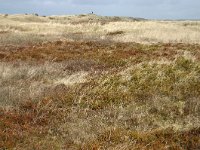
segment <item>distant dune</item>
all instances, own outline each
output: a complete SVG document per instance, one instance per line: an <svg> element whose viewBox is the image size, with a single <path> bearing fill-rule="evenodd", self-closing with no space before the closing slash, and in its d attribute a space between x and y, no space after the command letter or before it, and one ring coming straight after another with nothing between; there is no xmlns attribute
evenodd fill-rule
<svg viewBox="0 0 200 150"><path fill-rule="evenodd" d="M121 42L153 43L163 42L166 43L200 43L200 21L158 21L148 20L140 18L124 17L116 17L100 16L93 14L70 15L58 16L40 16L36 14L30 15L31 14L21 15L8 15L2 14L0 17L0 44L6 44L13 43L11 44L20 43L35 43L45 41L49 41L62 39L75 40L90 40L94 41L103 40Z"/></svg>

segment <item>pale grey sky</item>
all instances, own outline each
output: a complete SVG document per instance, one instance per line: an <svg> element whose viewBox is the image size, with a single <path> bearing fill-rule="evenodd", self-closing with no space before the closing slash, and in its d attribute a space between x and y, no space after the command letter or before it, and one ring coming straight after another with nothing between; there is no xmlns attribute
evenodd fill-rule
<svg viewBox="0 0 200 150"><path fill-rule="evenodd" d="M73 14L77 14L90 13L92 10L96 14L100 15L113 16L124 16L141 17L149 19L200 19L200 0L0 0L0 13L16 14L31 13L37 13L41 15L56 15Z"/></svg>

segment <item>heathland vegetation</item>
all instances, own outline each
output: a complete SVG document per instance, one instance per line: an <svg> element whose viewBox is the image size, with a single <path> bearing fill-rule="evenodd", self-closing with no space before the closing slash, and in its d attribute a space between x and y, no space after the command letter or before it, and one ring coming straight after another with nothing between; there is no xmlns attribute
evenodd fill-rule
<svg viewBox="0 0 200 150"><path fill-rule="evenodd" d="M93 14L89 15L59 16L17 15L2 15L0 17L0 149L37 149L41 150L70 149L139 149L153 150L162 149L200 149L200 30L200 21L153 21L136 18L108 17L97 16Z"/></svg>

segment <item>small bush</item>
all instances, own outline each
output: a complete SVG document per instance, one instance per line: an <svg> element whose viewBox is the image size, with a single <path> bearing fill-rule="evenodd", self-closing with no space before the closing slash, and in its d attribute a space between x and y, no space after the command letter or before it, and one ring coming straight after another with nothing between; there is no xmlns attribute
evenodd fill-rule
<svg viewBox="0 0 200 150"><path fill-rule="evenodd" d="M5 14L4 17L8 17L8 14Z"/></svg>
<svg viewBox="0 0 200 150"><path fill-rule="evenodd" d="M56 18L52 17L49 17L50 20L54 20Z"/></svg>
<svg viewBox="0 0 200 150"><path fill-rule="evenodd" d="M107 35L111 36L123 34L126 32L122 31L115 31L113 32L108 32Z"/></svg>

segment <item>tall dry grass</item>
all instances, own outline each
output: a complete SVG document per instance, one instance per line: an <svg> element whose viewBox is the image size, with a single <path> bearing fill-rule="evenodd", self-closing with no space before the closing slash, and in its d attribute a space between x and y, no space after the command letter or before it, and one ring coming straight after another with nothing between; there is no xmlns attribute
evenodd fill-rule
<svg viewBox="0 0 200 150"><path fill-rule="evenodd" d="M126 18L125 19L121 18L117 19L102 17L94 15L72 16L59 16L43 17L32 15L10 15L6 16L0 15L0 32L1 44L6 43L6 41L10 41L10 43L18 43L14 41L18 39L18 42L26 41L31 42L30 40L32 37L36 37L31 41L35 42L49 40L51 41L65 38L73 40L80 40L84 37L89 37L88 40L98 40L109 39L114 41L123 42L155 43L161 42L168 43L170 42L175 43L200 43L200 25L199 21L157 21L137 20ZM112 32L121 32L121 34L113 35L112 36Z"/></svg>

